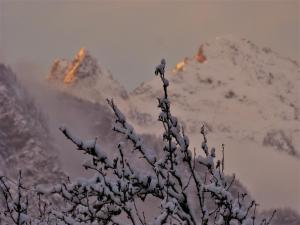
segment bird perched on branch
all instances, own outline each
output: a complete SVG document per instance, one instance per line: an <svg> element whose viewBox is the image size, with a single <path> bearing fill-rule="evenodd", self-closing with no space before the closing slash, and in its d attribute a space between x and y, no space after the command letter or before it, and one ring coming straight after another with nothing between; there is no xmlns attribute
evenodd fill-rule
<svg viewBox="0 0 300 225"><path fill-rule="evenodd" d="M161 59L161 63L157 66L156 67L155 71L155 75L161 74L159 75L164 76L166 61L163 57L163 59Z"/></svg>

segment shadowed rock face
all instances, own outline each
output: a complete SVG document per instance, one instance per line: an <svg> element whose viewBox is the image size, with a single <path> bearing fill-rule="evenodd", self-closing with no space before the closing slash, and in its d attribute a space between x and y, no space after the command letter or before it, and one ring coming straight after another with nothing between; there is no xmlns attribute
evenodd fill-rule
<svg viewBox="0 0 300 225"><path fill-rule="evenodd" d="M263 141L263 145L268 146L270 146L280 151L283 151L289 154L298 158L300 158L300 154L296 149L292 141L292 140L291 136L288 136L284 130L273 130L269 132L268 132L264 138Z"/></svg>
<svg viewBox="0 0 300 225"><path fill-rule="evenodd" d="M18 170L22 170L23 177L26 184L30 185L60 182L65 176L61 169L56 150L54 149L45 120L33 101L17 80L15 75L9 68L0 63L0 151L0 169L3 174L15 178L18 173Z"/></svg>

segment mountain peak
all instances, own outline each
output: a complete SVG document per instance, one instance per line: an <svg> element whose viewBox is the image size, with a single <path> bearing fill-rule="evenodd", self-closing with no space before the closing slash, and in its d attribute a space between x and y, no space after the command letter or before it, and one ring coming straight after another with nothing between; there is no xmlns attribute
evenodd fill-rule
<svg viewBox="0 0 300 225"><path fill-rule="evenodd" d="M98 75L101 71L96 61L85 48L80 48L79 52L75 55L74 59L70 62L64 59L59 59L55 60L52 66L50 74L48 77L49 80L54 80L62 82L66 85L71 85L77 83L78 80L94 77Z"/></svg>
<svg viewBox="0 0 300 225"><path fill-rule="evenodd" d="M81 98L86 98L91 101L95 101L102 100L108 97L118 97L125 98L127 97L127 93L124 87L120 85L118 81L114 80L112 76L109 71L104 68L99 66L96 59L85 48L81 48L75 56L73 60L69 61L64 59L57 59L53 62L50 73L48 76L48 80L53 82L61 89L68 92Z"/></svg>
<svg viewBox="0 0 300 225"><path fill-rule="evenodd" d="M88 55L88 51L83 47L81 48L80 49L77 55L78 58L84 58L87 53Z"/></svg>

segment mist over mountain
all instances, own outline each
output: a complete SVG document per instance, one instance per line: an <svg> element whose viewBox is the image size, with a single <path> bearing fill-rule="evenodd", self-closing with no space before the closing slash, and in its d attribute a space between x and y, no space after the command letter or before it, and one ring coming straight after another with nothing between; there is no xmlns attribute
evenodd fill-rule
<svg viewBox="0 0 300 225"><path fill-rule="evenodd" d="M13 179L17 177L18 171L22 169L22 174L25 179L25 183L30 185L54 183L61 181L66 178L58 159L58 152L53 146L47 123L41 112L36 106L33 100L19 82L10 68L0 63L0 152L0 171L2 175L6 175Z"/></svg>

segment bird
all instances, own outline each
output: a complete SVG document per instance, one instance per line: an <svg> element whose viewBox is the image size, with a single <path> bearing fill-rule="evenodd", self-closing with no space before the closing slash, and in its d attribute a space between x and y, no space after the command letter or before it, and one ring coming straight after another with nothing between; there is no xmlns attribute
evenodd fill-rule
<svg viewBox="0 0 300 225"><path fill-rule="evenodd" d="M166 61L164 58L160 60L162 61L161 62L157 67L156 65L155 72L156 77L159 73L161 75L159 76L164 76Z"/></svg>

